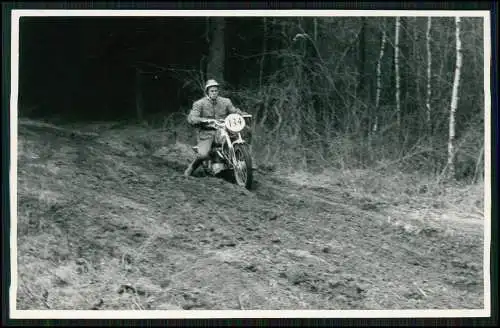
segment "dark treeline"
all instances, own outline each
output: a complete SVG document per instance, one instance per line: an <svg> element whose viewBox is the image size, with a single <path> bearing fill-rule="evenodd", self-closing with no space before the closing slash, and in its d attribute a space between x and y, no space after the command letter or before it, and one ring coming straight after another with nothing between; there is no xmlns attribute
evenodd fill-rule
<svg viewBox="0 0 500 328"><path fill-rule="evenodd" d="M207 18L107 18L77 17L59 18L55 17L39 18L24 17L20 21L20 55L19 59L20 75L20 113L46 116L59 115L84 119L112 119L136 115L136 96L137 70L141 76L145 112L176 111L184 107L201 95L201 90L187 85L202 70L206 70L206 61L210 46L209 23ZM237 87L244 77L251 77L258 60L243 59L244 54L257 54L262 42L254 32L261 29L258 18L227 19L225 34L226 47L225 78L228 84Z"/></svg>
<svg viewBox="0 0 500 328"><path fill-rule="evenodd" d="M422 139L432 149L435 168L440 171L445 163L441 157L447 152L461 153L477 166L477 152L482 146L484 105L483 78L483 18L465 17L457 24L454 17L303 17L141 17L134 18L88 17L23 17L20 24L20 90L19 107L20 115L64 118L82 120L144 119L155 114L186 113L194 100L202 96L202 85L207 78L215 78L224 84L224 93L230 96L237 105L255 115L255 130L270 155L272 147L291 149L314 162L332 162L332 157L352 156L363 164L382 158L402 156L422 145ZM453 96L458 52L462 57L458 93ZM454 135L450 138L450 107L453 97L458 101L454 115ZM462 48L457 50L457 30ZM346 152L341 156L338 151L339 145ZM314 147L314 154L306 153Z"/></svg>

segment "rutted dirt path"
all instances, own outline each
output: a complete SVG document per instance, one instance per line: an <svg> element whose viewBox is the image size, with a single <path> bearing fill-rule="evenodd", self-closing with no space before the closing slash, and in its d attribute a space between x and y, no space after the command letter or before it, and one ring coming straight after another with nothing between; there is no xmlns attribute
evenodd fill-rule
<svg viewBox="0 0 500 328"><path fill-rule="evenodd" d="M17 309L333 309L475 309L483 307L483 224L479 220L441 221L424 216L404 216L412 210L354 197L337 184L324 186L300 185L282 174L257 172L255 188L250 193L221 179L205 177L182 177L185 162L175 147L165 148L163 154L153 156L133 142L117 147L110 137L114 131L91 137L64 134L53 129L20 126L18 176L18 260L20 284Z"/></svg>

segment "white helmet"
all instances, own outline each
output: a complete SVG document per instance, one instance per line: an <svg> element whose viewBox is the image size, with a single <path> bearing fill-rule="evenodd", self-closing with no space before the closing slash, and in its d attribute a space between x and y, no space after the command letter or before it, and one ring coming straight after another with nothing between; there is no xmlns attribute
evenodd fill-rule
<svg viewBox="0 0 500 328"><path fill-rule="evenodd" d="M213 79L209 79L211 80L208 80L205 86L205 92L207 92L208 88L215 86L217 86L218 88L219 85L217 81Z"/></svg>

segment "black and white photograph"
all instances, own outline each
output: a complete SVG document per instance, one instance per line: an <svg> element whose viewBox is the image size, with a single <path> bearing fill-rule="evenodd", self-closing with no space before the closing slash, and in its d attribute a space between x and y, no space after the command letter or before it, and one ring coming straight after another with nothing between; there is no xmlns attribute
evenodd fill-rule
<svg viewBox="0 0 500 328"><path fill-rule="evenodd" d="M15 10L11 11L10 142L10 317L15 318L84 318L323 317L490 317L491 176L490 159L491 92L490 88L491 40L490 11L360 10Z"/></svg>

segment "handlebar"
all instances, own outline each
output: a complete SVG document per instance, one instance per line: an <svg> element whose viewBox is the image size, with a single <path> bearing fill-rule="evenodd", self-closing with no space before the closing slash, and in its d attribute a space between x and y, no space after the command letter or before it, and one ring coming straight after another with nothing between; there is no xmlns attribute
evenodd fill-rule
<svg viewBox="0 0 500 328"><path fill-rule="evenodd" d="M217 120L218 119L212 119L208 118L210 119L204 119L199 123L204 124L210 126L217 127L221 127L221 128L225 127L225 120L221 119ZM252 118L252 115L250 114L246 114L244 115L240 115L244 118Z"/></svg>
<svg viewBox="0 0 500 328"><path fill-rule="evenodd" d="M222 120L223 121L219 120L215 120L211 123L214 124L216 126L221 127L225 127L225 122Z"/></svg>
<svg viewBox="0 0 500 328"><path fill-rule="evenodd" d="M226 126L224 120L223 120L208 119L204 120L200 123L205 124L209 126L222 127Z"/></svg>

